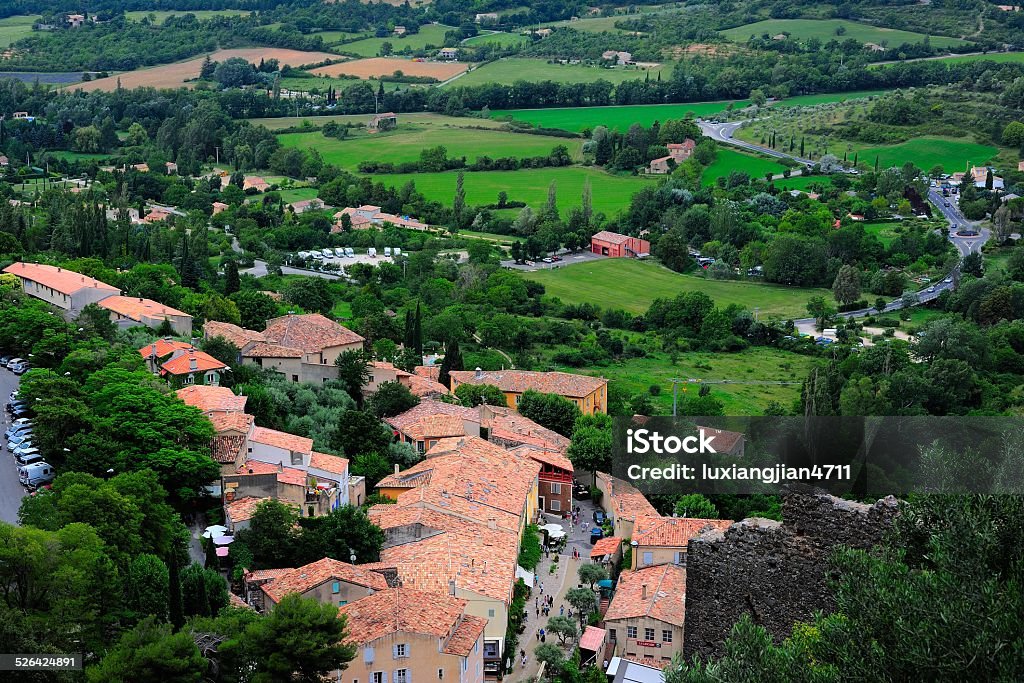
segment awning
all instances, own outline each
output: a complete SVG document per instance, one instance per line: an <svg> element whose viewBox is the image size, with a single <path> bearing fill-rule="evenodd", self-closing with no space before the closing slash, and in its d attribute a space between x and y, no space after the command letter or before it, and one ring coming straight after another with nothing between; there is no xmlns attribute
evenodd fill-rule
<svg viewBox="0 0 1024 683"><path fill-rule="evenodd" d="M546 532L549 538L556 539L564 537L566 533L564 529L560 525L551 523L540 527L540 530Z"/></svg>
<svg viewBox="0 0 1024 683"><path fill-rule="evenodd" d="M535 577L535 573L517 565L516 570L516 578L519 579L521 578L528 587L532 587Z"/></svg>
<svg viewBox="0 0 1024 683"><path fill-rule="evenodd" d="M606 630L593 626L587 626L579 641L579 648L586 650L596 652L601 648L604 642L606 634Z"/></svg>

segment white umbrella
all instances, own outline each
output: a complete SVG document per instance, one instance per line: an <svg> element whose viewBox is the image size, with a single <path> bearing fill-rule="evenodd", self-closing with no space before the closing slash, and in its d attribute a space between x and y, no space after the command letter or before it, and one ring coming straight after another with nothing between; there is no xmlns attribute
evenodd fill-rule
<svg viewBox="0 0 1024 683"><path fill-rule="evenodd" d="M203 538L211 538L215 539L221 537L225 535L225 531L221 531L207 530L202 535Z"/></svg>
<svg viewBox="0 0 1024 683"><path fill-rule="evenodd" d="M213 539L213 543L218 546L222 546L227 545L233 542L234 538L231 536L224 535L222 536L216 537Z"/></svg>
<svg viewBox="0 0 1024 683"><path fill-rule="evenodd" d="M548 524L539 528L546 532L550 538L555 539L564 537L566 533L560 525L556 524Z"/></svg>
<svg viewBox="0 0 1024 683"><path fill-rule="evenodd" d="M218 531L223 532L229 531L227 527L220 525L209 525L205 530L209 532L214 532Z"/></svg>

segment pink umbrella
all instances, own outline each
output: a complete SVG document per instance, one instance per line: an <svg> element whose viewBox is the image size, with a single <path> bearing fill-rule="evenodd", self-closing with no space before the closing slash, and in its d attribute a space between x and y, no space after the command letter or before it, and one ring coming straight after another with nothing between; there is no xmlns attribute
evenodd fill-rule
<svg viewBox="0 0 1024 683"><path fill-rule="evenodd" d="M227 557L229 552L229 548L225 547L219 547L215 549L217 557Z"/></svg>

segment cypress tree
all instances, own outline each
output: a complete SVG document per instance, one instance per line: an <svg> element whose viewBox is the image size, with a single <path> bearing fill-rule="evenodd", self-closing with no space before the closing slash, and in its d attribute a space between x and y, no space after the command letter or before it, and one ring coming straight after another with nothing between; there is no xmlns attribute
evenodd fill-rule
<svg viewBox="0 0 1024 683"><path fill-rule="evenodd" d="M228 295L240 291L240 278L237 263L232 259L227 262L225 266L225 294Z"/></svg>
<svg viewBox="0 0 1024 683"><path fill-rule="evenodd" d="M438 381L446 387L450 387L451 383L450 372L463 370L463 361L458 342L454 341L449 344L444 358L440 367Z"/></svg>
<svg viewBox="0 0 1024 683"><path fill-rule="evenodd" d="M413 332L413 347L417 355L421 357L423 353L421 317L421 312L420 303L417 302L413 324L412 334Z"/></svg>

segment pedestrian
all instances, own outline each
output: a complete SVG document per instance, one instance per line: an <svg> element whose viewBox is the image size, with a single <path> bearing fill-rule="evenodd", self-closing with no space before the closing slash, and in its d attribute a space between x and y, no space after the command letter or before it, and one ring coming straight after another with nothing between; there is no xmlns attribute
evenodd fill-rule
<svg viewBox="0 0 1024 683"><path fill-rule="evenodd" d="M540 631L539 629L536 633L535 631L535 637L539 642L540 638Z"/></svg>
<svg viewBox="0 0 1024 683"><path fill-rule="evenodd" d="M560 616L564 616L565 612L565 608L563 604L561 607L560 605L560 613L559 611Z"/></svg>
<svg viewBox="0 0 1024 683"><path fill-rule="evenodd" d="M543 595L544 593L544 585L542 581L540 584L540 594Z"/></svg>
<svg viewBox="0 0 1024 683"><path fill-rule="evenodd" d="M523 654L522 659L522 666L525 668L527 664L527 658L525 654Z"/></svg>
<svg viewBox="0 0 1024 683"><path fill-rule="evenodd" d="M538 606L536 609L536 615L539 620L540 614L540 609Z"/></svg>

